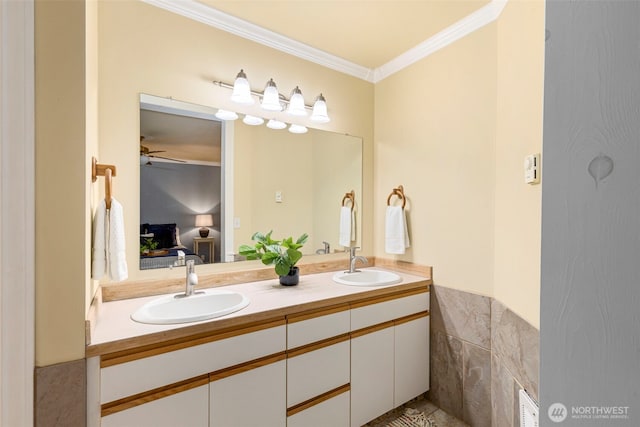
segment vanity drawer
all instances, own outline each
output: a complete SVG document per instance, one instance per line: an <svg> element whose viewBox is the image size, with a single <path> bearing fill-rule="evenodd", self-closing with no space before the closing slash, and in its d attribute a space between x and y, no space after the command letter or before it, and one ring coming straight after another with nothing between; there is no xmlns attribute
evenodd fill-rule
<svg viewBox="0 0 640 427"><path fill-rule="evenodd" d="M281 325L253 331L197 345L116 364L109 360L102 360L100 374L101 403L105 403L170 384L263 357L285 351L286 347L286 327L283 320Z"/></svg>
<svg viewBox="0 0 640 427"><path fill-rule="evenodd" d="M379 303L373 300L354 304L351 313L351 332L374 325L390 321L429 309L429 292L426 291L407 296L391 299L381 298Z"/></svg>
<svg viewBox="0 0 640 427"><path fill-rule="evenodd" d="M290 411L292 414L287 417L287 427L349 427L350 423L350 393L348 387L343 387L342 390L337 390L334 395L326 400L323 400L318 403L313 402L310 406L298 411Z"/></svg>
<svg viewBox="0 0 640 427"><path fill-rule="evenodd" d="M304 353L302 348L300 354L287 357L287 404L288 408L349 383L350 379L350 344L347 334L340 342Z"/></svg>
<svg viewBox="0 0 640 427"><path fill-rule="evenodd" d="M344 305L317 312L297 314L287 317L287 349L291 349L340 335L350 331L350 321L349 304Z"/></svg>

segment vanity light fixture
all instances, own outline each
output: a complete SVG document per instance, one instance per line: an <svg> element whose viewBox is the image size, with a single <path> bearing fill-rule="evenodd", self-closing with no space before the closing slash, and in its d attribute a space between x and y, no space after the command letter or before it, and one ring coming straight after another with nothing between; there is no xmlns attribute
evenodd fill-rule
<svg viewBox="0 0 640 427"><path fill-rule="evenodd" d="M282 111L283 107L280 101L280 96L276 85L272 78L267 82L264 92L263 92L261 104L261 108L268 111Z"/></svg>
<svg viewBox="0 0 640 427"><path fill-rule="evenodd" d="M309 115L307 110L312 110L311 120L317 123L326 123L330 121L327 111L326 99L321 93L315 100L313 106L306 105L299 86L294 88L289 99L279 93L276 84L271 77L266 84L263 93L258 92L251 90L249 82L246 75L242 68L237 76L233 85L220 81L213 81L213 84L232 90L231 100L242 105L250 105L255 103L254 97L260 98L260 107L267 111L277 112L282 111L286 106L286 113L300 117Z"/></svg>
<svg viewBox="0 0 640 427"><path fill-rule="evenodd" d="M227 110L219 109L217 113L215 115L218 119L226 121L238 120L238 116L235 112Z"/></svg>
<svg viewBox="0 0 640 427"><path fill-rule="evenodd" d="M295 124L291 124L288 130L289 130L289 132L296 134L303 134L308 132L308 129L304 126L299 125Z"/></svg>
<svg viewBox="0 0 640 427"><path fill-rule="evenodd" d="M251 105L255 103L251 93L251 89L246 75L242 69L237 75L233 87L233 91L231 96L231 100L237 103L245 105Z"/></svg>
<svg viewBox="0 0 640 427"><path fill-rule="evenodd" d="M306 116L307 112L305 108L304 97L303 99L302 92L297 85L292 92L288 107L286 112L292 115L299 116Z"/></svg>
<svg viewBox="0 0 640 427"><path fill-rule="evenodd" d="M331 120L328 116L327 111L326 101L323 95L321 93L316 99L314 103L312 113L309 120L320 123L327 123Z"/></svg>
<svg viewBox="0 0 640 427"><path fill-rule="evenodd" d="M267 127L271 129L278 130L280 130L286 128L286 123L274 119L270 119L267 124Z"/></svg>
<svg viewBox="0 0 640 427"><path fill-rule="evenodd" d="M243 117L243 122L248 125L254 126L258 126L263 124L264 123L264 119L263 118L250 115L245 115L244 119Z"/></svg>

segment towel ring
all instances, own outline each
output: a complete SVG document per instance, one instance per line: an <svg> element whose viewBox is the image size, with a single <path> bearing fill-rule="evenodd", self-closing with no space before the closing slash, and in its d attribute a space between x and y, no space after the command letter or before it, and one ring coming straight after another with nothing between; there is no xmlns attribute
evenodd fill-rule
<svg viewBox="0 0 640 427"><path fill-rule="evenodd" d="M403 186L401 185L400 185L396 188L394 188L387 198L387 206L390 206L391 199L394 195L398 197L398 198L402 200L402 209L404 209L406 205L406 198L404 192Z"/></svg>
<svg viewBox="0 0 640 427"><path fill-rule="evenodd" d="M353 210L355 205L355 193L353 189L351 192L346 192L342 200L341 204L344 208L346 200L347 201L351 201L351 210Z"/></svg>

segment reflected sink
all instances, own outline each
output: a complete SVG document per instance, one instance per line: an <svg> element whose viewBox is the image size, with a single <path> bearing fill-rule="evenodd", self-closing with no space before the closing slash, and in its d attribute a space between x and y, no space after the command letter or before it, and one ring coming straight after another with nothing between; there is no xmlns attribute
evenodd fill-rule
<svg viewBox="0 0 640 427"><path fill-rule="evenodd" d="M361 270L353 273L343 272L334 273L333 279L335 282L346 285L357 286L379 286L400 283L403 279L397 274L389 271L379 270Z"/></svg>
<svg viewBox="0 0 640 427"><path fill-rule="evenodd" d="M249 299L240 293L223 290L204 290L187 297L178 298L173 294L160 297L145 304L131 315L132 320L142 323L153 324L173 324L200 321L222 316L242 309L249 304Z"/></svg>

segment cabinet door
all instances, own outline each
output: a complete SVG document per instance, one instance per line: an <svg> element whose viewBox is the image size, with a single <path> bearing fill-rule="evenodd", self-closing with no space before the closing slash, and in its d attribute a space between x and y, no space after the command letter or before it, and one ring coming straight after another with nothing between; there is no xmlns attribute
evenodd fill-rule
<svg viewBox="0 0 640 427"><path fill-rule="evenodd" d="M394 406L396 407L425 392L429 389L429 316L425 315L413 320L395 324L395 397Z"/></svg>
<svg viewBox="0 0 640 427"><path fill-rule="evenodd" d="M215 380L210 383L210 427L282 427L286 425L286 363L284 359L276 362L240 373Z"/></svg>
<svg viewBox="0 0 640 427"><path fill-rule="evenodd" d="M149 402L103 417L101 421L101 427L175 427L179 426L198 427L207 427L209 423L209 389L207 384L198 387Z"/></svg>
<svg viewBox="0 0 640 427"><path fill-rule="evenodd" d="M358 427L392 409L394 401L394 328L391 326L384 329L354 337L351 341L351 426Z"/></svg>
<svg viewBox="0 0 640 427"><path fill-rule="evenodd" d="M349 427L349 412L350 394L348 391L295 414L287 418L287 427Z"/></svg>

